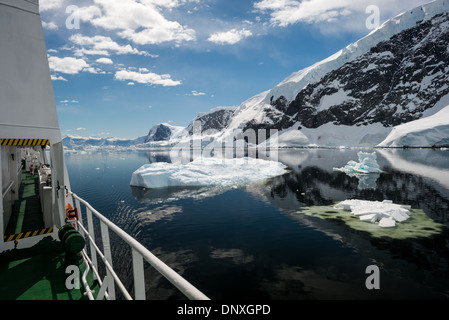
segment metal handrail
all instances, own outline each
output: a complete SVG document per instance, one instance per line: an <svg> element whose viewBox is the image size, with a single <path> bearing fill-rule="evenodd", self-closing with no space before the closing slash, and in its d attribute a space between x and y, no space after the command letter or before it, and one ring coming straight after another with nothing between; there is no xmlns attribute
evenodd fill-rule
<svg viewBox="0 0 449 320"><path fill-rule="evenodd" d="M2 193L2 197L3 199L6 195L11 189L14 183L14 180L12 180Z"/></svg>
<svg viewBox="0 0 449 320"><path fill-rule="evenodd" d="M90 242L103 261L106 267L112 275L115 280L116 280L119 287L127 300L132 300L132 298L127 291L117 275L110 264L102 253L101 251L95 243L94 239L92 238L88 232L82 225L78 220L78 227L79 225L82 229L85 235L89 238Z"/></svg>
<svg viewBox="0 0 449 320"><path fill-rule="evenodd" d="M130 246L133 250L133 259L136 258L141 260L140 264L133 263L133 268L143 270L143 262L142 257L144 259L177 288L189 299L194 300L209 300L209 298L191 284L153 254L146 248L136 240L97 211L86 201L81 198L74 193L70 192L71 196L80 202L104 224L107 228L111 230ZM137 281L144 281L144 279L134 279L135 285ZM141 299L145 292L140 292L139 296ZM141 285L139 288L143 288Z"/></svg>

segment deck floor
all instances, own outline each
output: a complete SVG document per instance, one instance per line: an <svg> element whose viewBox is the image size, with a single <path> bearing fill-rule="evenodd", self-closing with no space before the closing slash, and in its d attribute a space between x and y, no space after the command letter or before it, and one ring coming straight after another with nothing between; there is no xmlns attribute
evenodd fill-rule
<svg viewBox="0 0 449 320"><path fill-rule="evenodd" d="M70 274L66 272L65 254L61 243L49 236L44 238L37 244L30 248L9 250L0 254L0 300L84 300L88 298L83 295L83 288L69 290L66 286L66 281ZM43 229L44 225L40 202L38 184L38 176L22 171L22 184L19 189L19 200L15 201L11 217L5 232L7 240L12 235L24 234L29 231ZM91 288L95 287L96 283L90 273L87 278ZM84 265L80 265L80 271L84 271Z"/></svg>
<svg viewBox="0 0 449 320"><path fill-rule="evenodd" d="M5 230L6 235L18 234L23 232L32 231L44 228L43 216L42 214L39 193L39 189L38 174L32 175L23 170L22 173L22 182L19 188L19 199L14 203L10 220Z"/></svg>
<svg viewBox="0 0 449 320"><path fill-rule="evenodd" d="M65 255L60 242L47 237L45 238L35 246L27 249L13 250L0 254L0 300L82 300L87 299L82 290L70 289L66 288L66 281L70 274L66 272ZM92 279L88 282L92 283Z"/></svg>

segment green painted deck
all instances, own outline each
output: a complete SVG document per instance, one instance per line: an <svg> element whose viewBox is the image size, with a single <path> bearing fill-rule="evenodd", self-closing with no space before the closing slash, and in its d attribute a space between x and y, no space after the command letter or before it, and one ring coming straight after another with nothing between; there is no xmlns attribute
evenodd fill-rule
<svg viewBox="0 0 449 320"><path fill-rule="evenodd" d="M23 170L21 184L19 188L19 199L14 204L10 220L5 231L6 235L18 234L23 232L32 231L44 228L43 216L41 211L41 207L39 193L38 175L32 175Z"/></svg>
<svg viewBox="0 0 449 320"><path fill-rule="evenodd" d="M70 290L66 288L66 281L70 274L66 272L65 254L63 251L61 242L53 240L50 236L45 238L34 247L26 249L16 249L0 254L0 300L87 300L83 288ZM94 282L91 276L88 276L88 283L94 288ZM81 270L80 277L84 269L84 265L80 265Z"/></svg>
<svg viewBox="0 0 449 320"><path fill-rule="evenodd" d="M10 250L0 254L0 300L85 300L84 289L80 283L80 289L66 289L66 280L71 274L66 272L65 254L61 243L48 236L43 239L36 245L30 248ZM15 202L9 224L5 231L5 235L16 235L44 228L38 189L38 175L33 176L23 170L21 185L19 189L19 199ZM87 279L90 287L98 292L98 288L90 273ZM80 278L84 269L84 265L80 265ZM4 240L8 239L8 236Z"/></svg>

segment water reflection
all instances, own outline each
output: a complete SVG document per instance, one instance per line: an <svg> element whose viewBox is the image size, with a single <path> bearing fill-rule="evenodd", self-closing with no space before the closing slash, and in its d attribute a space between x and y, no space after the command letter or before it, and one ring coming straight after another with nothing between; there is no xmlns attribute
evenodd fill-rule
<svg viewBox="0 0 449 320"><path fill-rule="evenodd" d="M292 173L277 177L267 184L255 184L244 188L247 192L279 209L292 219L316 229L354 249L382 265L385 270L393 271L413 283L419 283L421 277L428 274L430 283L449 295L449 235L448 231L449 183L449 169L448 153L443 151L429 150L422 152L418 150L377 150L379 154L379 162L384 173L376 175L376 188L361 189L359 178L339 172L332 172L330 162L344 163L353 156L353 152L333 152L331 158L322 154L331 155L331 151L317 151L307 152L307 157L301 152L297 162L293 161L291 151L285 156L291 168L296 169ZM329 219L321 219L304 214L297 208L324 207L346 199L382 200L389 199L395 203L411 205L414 209L421 209L434 225L446 226L437 232L424 233L412 239L400 240L388 235L388 230L380 237L372 237L368 232L352 229L341 220ZM436 159L427 165L424 159ZM430 231L432 227L420 226ZM283 161L282 152L278 158ZM442 283L439 279L445 279Z"/></svg>
<svg viewBox="0 0 449 320"><path fill-rule="evenodd" d="M278 160L289 166L291 172L267 181L231 188L208 187L198 188L171 188L151 190L132 188L132 194L139 203L163 208L161 215L167 217L169 211L178 214L170 229L176 232L183 228L182 245L176 245L165 235L157 241L159 253L168 259L195 283L201 284L209 296L220 298L315 299L346 299L369 298L395 299L408 298L449 298L449 216L449 152L438 150L375 150L382 173L365 177L355 176L332 170L357 157L358 150L320 150L288 149L279 151ZM346 199L382 200L388 199L396 203L409 205L422 211L428 219L445 227L433 234L397 239L387 233L377 237L365 231L352 228L342 220L318 218L301 213L301 209L330 206ZM286 217L298 225L319 232L340 245L323 245L324 239L314 238L309 243L293 231L287 231L285 225L270 218L266 221L248 222L249 218L262 219L256 214L260 209L253 204L246 212L235 202L248 200L235 196L234 192L241 191L279 211ZM381 266L384 291L369 294L362 285L365 276L360 271L369 264ZM168 161L167 157L152 154L148 161ZM155 225L151 233L145 233L151 243L155 242ZM195 215L186 206L195 203ZM228 200L223 209L222 197ZM202 210L208 212L199 218ZM253 228L263 230L257 234Z"/></svg>
<svg viewBox="0 0 449 320"><path fill-rule="evenodd" d="M287 149L279 151L278 160L290 167L291 172L267 181L236 187L165 188L157 189L130 188L129 183L132 172L146 162L172 161L169 152L151 152L135 154L70 156L67 160L73 190L81 195L160 258L213 299L367 299L449 298L449 237L447 229L429 237L398 239L388 236L374 237L369 232L353 229L342 220L324 219L304 214L301 209L331 206L336 202L348 199L381 200L387 199L421 210L434 221L448 227L449 189L449 151L433 150L375 150L382 173L369 183L373 188L360 188L360 178L332 169L345 166L349 160L357 159L358 150L322 150ZM144 276L148 284L147 295L149 299L183 299L182 295L147 264ZM368 293L364 285L366 277L364 270L370 263L381 267L381 291ZM118 249L114 264L123 276L132 274L130 253ZM132 289L131 276L127 286ZM110 240L116 245L112 235Z"/></svg>
<svg viewBox="0 0 449 320"><path fill-rule="evenodd" d="M296 199L295 207L306 206L329 205L334 202L349 199L381 200L388 199L396 203L412 205L412 207L424 210L429 217L447 226L449 221L448 211L449 205L449 151L427 150L421 154L421 150L378 150L378 163L384 173L370 177L376 182L370 182L370 187L374 184L376 188L360 188L360 178L332 170L333 166L340 166L356 156L357 150L346 150L342 151L330 150L323 150L301 151L296 150L279 153L279 161L287 164L292 169L292 173L274 178L270 183L265 185L269 190L270 197L263 196L269 200L292 198ZM298 153L297 161L294 161L294 152ZM429 159L429 164L424 164L425 158Z"/></svg>
<svg viewBox="0 0 449 320"><path fill-rule="evenodd" d="M222 186L200 187L173 187L150 189L134 186L130 186L134 198L141 203L146 204L160 204L171 203L179 200L190 199L200 200L202 199L216 196L234 188L234 186Z"/></svg>

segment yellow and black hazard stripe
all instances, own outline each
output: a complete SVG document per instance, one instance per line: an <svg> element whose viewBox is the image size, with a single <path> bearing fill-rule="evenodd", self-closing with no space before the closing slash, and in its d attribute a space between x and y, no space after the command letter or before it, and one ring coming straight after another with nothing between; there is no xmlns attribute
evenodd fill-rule
<svg viewBox="0 0 449 320"><path fill-rule="evenodd" d="M1 139L0 144L3 146L47 146L50 144L48 139Z"/></svg>
<svg viewBox="0 0 449 320"><path fill-rule="evenodd" d="M53 231L53 227L51 227L49 228L39 229L34 231L30 231L19 233L20 234L6 235L4 237L4 242L8 242L12 241L40 235L52 233Z"/></svg>

